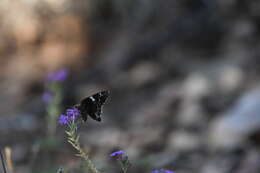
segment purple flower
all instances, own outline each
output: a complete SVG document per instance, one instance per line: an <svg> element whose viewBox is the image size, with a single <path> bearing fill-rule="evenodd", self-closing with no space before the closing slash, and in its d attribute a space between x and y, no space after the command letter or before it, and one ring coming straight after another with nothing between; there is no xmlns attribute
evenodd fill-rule
<svg viewBox="0 0 260 173"><path fill-rule="evenodd" d="M44 92L43 96L42 94L42 99L45 104L46 104L50 103L53 98L53 97L52 93L45 91L47 92Z"/></svg>
<svg viewBox="0 0 260 173"><path fill-rule="evenodd" d="M174 173L174 172L169 170L163 169L159 169L161 170L154 170L150 173Z"/></svg>
<svg viewBox="0 0 260 173"><path fill-rule="evenodd" d="M69 118L69 120L75 120L76 118L76 116L80 114L80 111L78 109L74 108L72 109L68 109L66 110L66 114Z"/></svg>
<svg viewBox="0 0 260 173"><path fill-rule="evenodd" d="M60 70L60 71L50 74L47 76L47 80L50 81L63 81L67 78L68 74L67 70Z"/></svg>
<svg viewBox="0 0 260 173"><path fill-rule="evenodd" d="M61 125L67 125L69 122L69 117L65 115L61 114L58 121Z"/></svg>
<svg viewBox="0 0 260 173"><path fill-rule="evenodd" d="M114 152L109 155L110 157L118 159L123 159L127 158L127 156L126 152L125 152L121 150Z"/></svg>
<svg viewBox="0 0 260 173"><path fill-rule="evenodd" d="M63 125L65 125L69 123L71 121L75 120L77 115L81 114L80 113L80 111L78 109L74 108L72 109L67 109L66 111L66 115L62 114L61 114L58 122Z"/></svg>
<svg viewBox="0 0 260 173"><path fill-rule="evenodd" d="M76 115L80 114L80 111L78 109L74 108L72 109L68 109L66 110L66 114L69 116Z"/></svg>

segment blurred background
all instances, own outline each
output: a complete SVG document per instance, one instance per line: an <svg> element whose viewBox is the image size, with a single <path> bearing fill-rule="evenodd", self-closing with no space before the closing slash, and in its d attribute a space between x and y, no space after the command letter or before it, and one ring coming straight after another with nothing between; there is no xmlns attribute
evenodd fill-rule
<svg viewBox="0 0 260 173"><path fill-rule="evenodd" d="M107 157L111 152L121 148L127 152L132 163L129 173L138 172L149 172L153 169L163 168L173 170L177 173L260 173L260 153L259 149L260 135L260 27L260 1L234 0L162 0L80 0L76 1L64 0L0 0L0 148L9 147L12 173L45 173L55 172L60 166L74 172L82 172L79 158L75 157L75 150L66 142L65 127L57 124L54 139L50 141L46 132L48 125L47 106L41 98L46 89L46 78L48 74L63 69L68 70L68 77L62 84L63 97L59 113L77 103L84 97L108 88L112 93L104 107L101 124L90 119L80 127L81 143L90 154L98 168L107 172L121 172L115 162Z"/></svg>

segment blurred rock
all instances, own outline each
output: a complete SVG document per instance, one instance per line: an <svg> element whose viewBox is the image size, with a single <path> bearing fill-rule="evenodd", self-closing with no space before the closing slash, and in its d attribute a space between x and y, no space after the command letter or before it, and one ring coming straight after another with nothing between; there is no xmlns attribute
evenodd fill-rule
<svg viewBox="0 0 260 173"><path fill-rule="evenodd" d="M238 169L244 155L245 154L243 150L239 149L233 149L227 149L216 151L212 153L211 154L209 158L205 159L200 172L202 173L206 173L210 172L215 173L225 173L236 172Z"/></svg>
<svg viewBox="0 0 260 173"><path fill-rule="evenodd" d="M242 70L240 68L233 66L225 66L227 67L223 67L219 72L219 79L217 80L217 84L219 84L222 91L229 92L231 92L241 87L244 80L244 76Z"/></svg>
<svg viewBox="0 0 260 173"><path fill-rule="evenodd" d="M186 80L183 84L183 91L184 99L191 100L195 100L199 99L204 96L210 92L212 88L210 84L211 84L210 82L205 75L198 73L192 73Z"/></svg>
<svg viewBox="0 0 260 173"><path fill-rule="evenodd" d="M199 102L183 102L181 105L180 111L177 115L177 117L176 121L177 121L179 125L186 127L202 127L205 125L206 121L205 112L204 114L202 107L197 103Z"/></svg>
<svg viewBox="0 0 260 173"><path fill-rule="evenodd" d="M203 109L200 103L200 99L212 92L212 89L210 81L203 74L199 74L195 73L190 75L183 84L182 95L182 99L183 99L180 105L180 110L177 115L178 115L177 120L180 125L184 125L185 127L190 126L190 127L195 126L200 126L204 124L206 119L205 118L204 110Z"/></svg>
<svg viewBox="0 0 260 173"><path fill-rule="evenodd" d="M46 33L38 55L40 56L39 63L49 70L51 70L66 66L80 65L81 63L83 52L85 53L88 51L87 48L86 41L84 37L87 32L87 28L83 29L83 21L79 16L71 14L64 15L58 16L47 23L52 26L51 30L46 27Z"/></svg>
<svg viewBox="0 0 260 173"><path fill-rule="evenodd" d="M209 132L209 141L210 146L219 147L231 147L241 145L251 134L260 129L260 89L258 88L247 92L238 100L236 104L212 122L210 131Z"/></svg>
<svg viewBox="0 0 260 173"><path fill-rule="evenodd" d="M165 139L161 139L161 138L163 134L163 128L158 126L157 127L151 126L146 126L144 127L140 126L138 127L133 128L128 132L127 137L128 135L128 145L133 146L137 148L143 148L147 145L152 144L158 144L163 143Z"/></svg>
<svg viewBox="0 0 260 173"><path fill-rule="evenodd" d="M130 71L129 78L131 84L135 85L135 87L141 87L148 83L153 82L155 82L159 78L162 73L162 71L158 65L154 63L148 62L144 62L146 63L141 63L137 65Z"/></svg>
<svg viewBox="0 0 260 173"><path fill-rule="evenodd" d="M7 34L10 38L11 36L15 40L19 50L20 47L21 48L27 48L33 44L39 36L42 30L40 23L39 17L35 12L30 4L31 3L27 3L20 1L2 1L4 2L0 2L0 16L3 17L1 22L3 31L5 32L1 33L2 34Z"/></svg>
<svg viewBox="0 0 260 173"><path fill-rule="evenodd" d="M165 167L167 165L171 165L175 169L173 165L175 165L174 162L176 161L177 155L176 153L166 152L168 151L160 153L159 153L155 155L151 155L149 159L149 161L152 166L153 167L158 168Z"/></svg>
<svg viewBox="0 0 260 173"><path fill-rule="evenodd" d="M169 135L167 142L167 147L169 151L174 150L179 152L184 151L189 151L199 149L201 145L202 145L204 141L202 137L200 137L195 134L190 133L183 131L176 131Z"/></svg>
<svg viewBox="0 0 260 173"><path fill-rule="evenodd" d="M237 173L258 173L260 169L260 154L258 150L254 149L252 150L250 150L247 154L245 158L242 162L238 168L238 169Z"/></svg>
<svg viewBox="0 0 260 173"><path fill-rule="evenodd" d="M132 116L136 118L131 118L131 124L133 124L133 126L142 126L146 125L150 126L154 125L158 126L158 122L162 122L167 124L170 123L175 120L176 116L174 113L177 111L177 108L179 104L179 98L182 92L182 90L178 84L174 82L170 82L161 87L158 93L150 93L153 94L153 99L150 98L152 97L148 95L147 97L139 107L141 107L135 110L134 108L134 112ZM169 119L173 121L168 121Z"/></svg>
<svg viewBox="0 0 260 173"><path fill-rule="evenodd" d="M70 5L68 1L64 0L57 2L52 0L32 1L10 1L4 0L0 2L0 19L1 17L0 28L1 37L0 46L0 55L4 55L0 57L0 65L1 69L0 74L13 85L14 82L18 89L17 90L16 97L21 99L20 94L31 84L36 81L40 81L46 72L53 71L65 66L68 67L83 65L82 61L83 53L85 57L88 51L89 44L87 44L89 40L87 36L88 30L81 16L72 12L60 13L62 11L64 12Z"/></svg>

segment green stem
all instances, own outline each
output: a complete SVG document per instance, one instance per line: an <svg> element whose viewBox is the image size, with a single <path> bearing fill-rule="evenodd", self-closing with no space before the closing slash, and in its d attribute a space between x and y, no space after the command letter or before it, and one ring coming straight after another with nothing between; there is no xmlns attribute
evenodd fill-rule
<svg viewBox="0 0 260 173"><path fill-rule="evenodd" d="M68 142L76 149L78 153L77 156L81 157L85 162L88 169L93 173L100 173L97 169L93 163L89 158L88 154L81 148L79 141L79 135L77 135L77 126L75 122L73 120L72 122L68 124L69 130L70 131L66 131L66 132L68 136Z"/></svg>
<svg viewBox="0 0 260 173"><path fill-rule="evenodd" d="M122 160L119 160L119 163L121 168L123 172L124 173L126 173L128 168L128 165L126 164L124 164Z"/></svg>

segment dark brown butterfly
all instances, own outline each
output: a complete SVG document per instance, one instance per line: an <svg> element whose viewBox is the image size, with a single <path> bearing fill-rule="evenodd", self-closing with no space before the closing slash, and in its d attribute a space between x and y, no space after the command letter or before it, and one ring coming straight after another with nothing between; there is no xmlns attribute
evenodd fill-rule
<svg viewBox="0 0 260 173"><path fill-rule="evenodd" d="M109 95L109 91L103 91L99 92L83 99L80 103L80 104L73 106L79 110L83 120L84 121L86 122L87 121L87 117L89 116L93 119L100 122L101 120L102 107L106 101Z"/></svg>

